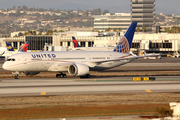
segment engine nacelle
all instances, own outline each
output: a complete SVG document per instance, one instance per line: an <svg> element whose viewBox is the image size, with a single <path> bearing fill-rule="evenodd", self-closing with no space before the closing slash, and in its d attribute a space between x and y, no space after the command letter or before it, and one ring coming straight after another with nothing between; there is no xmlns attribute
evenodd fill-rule
<svg viewBox="0 0 180 120"><path fill-rule="evenodd" d="M89 67L87 65L81 64L72 64L74 65L70 65L68 69L68 73L73 76L80 76L87 75L89 72Z"/></svg>
<svg viewBox="0 0 180 120"><path fill-rule="evenodd" d="M20 72L24 75L36 75L40 73L41 72Z"/></svg>

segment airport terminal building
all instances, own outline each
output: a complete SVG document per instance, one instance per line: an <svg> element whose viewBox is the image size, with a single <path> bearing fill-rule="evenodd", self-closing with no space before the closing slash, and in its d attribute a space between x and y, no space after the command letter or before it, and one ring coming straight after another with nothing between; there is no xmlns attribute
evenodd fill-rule
<svg viewBox="0 0 180 120"><path fill-rule="evenodd" d="M104 47L111 46L115 46L121 38L122 36L115 35L113 36L106 36L102 37L98 36L98 32L67 32L65 33L54 33L54 35L50 36L41 36L35 35L20 37L5 38L1 38L1 46L5 48L5 42L12 42L14 48L19 49L19 48L25 41L29 41L30 43L28 50L32 50L43 51L44 49L45 43L52 44L50 45L56 46L73 47L72 36L75 36L77 40L82 47L97 47L99 46ZM157 33L153 34L149 33L138 33L136 32L133 39L131 51L137 54L141 54L142 52L151 53L175 53L180 51L180 34Z"/></svg>

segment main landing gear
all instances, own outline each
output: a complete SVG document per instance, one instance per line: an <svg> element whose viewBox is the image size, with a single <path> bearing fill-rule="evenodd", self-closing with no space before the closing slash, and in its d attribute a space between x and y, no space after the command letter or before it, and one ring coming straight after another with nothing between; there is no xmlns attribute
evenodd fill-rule
<svg viewBox="0 0 180 120"><path fill-rule="evenodd" d="M56 78L62 78L67 77L66 74L60 73L61 74L56 74Z"/></svg>
<svg viewBox="0 0 180 120"><path fill-rule="evenodd" d="M90 75L88 73L87 75L81 76L79 77L82 78L90 78Z"/></svg>

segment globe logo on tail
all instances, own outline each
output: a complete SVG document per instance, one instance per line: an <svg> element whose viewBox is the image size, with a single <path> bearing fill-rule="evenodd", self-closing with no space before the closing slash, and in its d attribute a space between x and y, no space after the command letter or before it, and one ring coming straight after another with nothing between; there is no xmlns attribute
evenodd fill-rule
<svg viewBox="0 0 180 120"><path fill-rule="evenodd" d="M127 37L123 37L117 45L115 50L117 51L115 52L127 53L127 55L130 51L129 52L130 48L129 50L129 44L127 39L125 38Z"/></svg>

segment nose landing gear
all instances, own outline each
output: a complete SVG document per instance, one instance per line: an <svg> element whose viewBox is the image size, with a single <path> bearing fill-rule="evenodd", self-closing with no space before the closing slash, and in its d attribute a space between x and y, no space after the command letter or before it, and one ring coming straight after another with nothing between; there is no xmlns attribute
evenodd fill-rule
<svg viewBox="0 0 180 120"><path fill-rule="evenodd" d="M15 79L19 79L19 75L18 74L14 76Z"/></svg>
<svg viewBox="0 0 180 120"><path fill-rule="evenodd" d="M15 74L14 78L17 79L19 79L19 72L12 72L12 74Z"/></svg>

